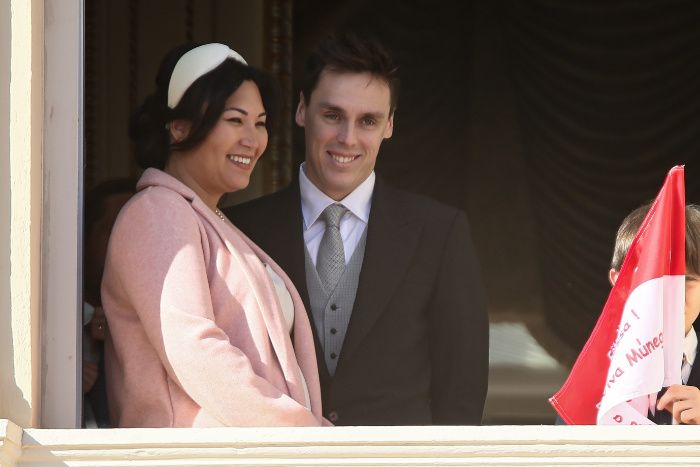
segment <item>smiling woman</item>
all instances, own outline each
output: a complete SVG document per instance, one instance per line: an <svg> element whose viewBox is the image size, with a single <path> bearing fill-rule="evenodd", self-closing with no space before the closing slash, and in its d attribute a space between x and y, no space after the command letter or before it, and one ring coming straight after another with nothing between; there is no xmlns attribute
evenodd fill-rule
<svg viewBox="0 0 700 467"><path fill-rule="evenodd" d="M251 81L244 81L234 93L227 99L222 113L206 138L197 146L190 149L173 151L165 167L165 171L183 181L199 195L211 209L216 210L216 206L224 193L237 191L247 187L252 169L267 145L268 137L266 125L266 114L257 85ZM178 119L170 122L170 131L175 145L186 140L191 130L191 120Z"/></svg>
<svg viewBox="0 0 700 467"><path fill-rule="evenodd" d="M269 125L274 114L274 86L262 72L248 66L241 56L223 44L179 46L166 55L157 74L157 91L147 98L131 119L130 135L136 144L138 161L146 170L137 185L137 193L122 210L115 224L108 249L101 297L112 335L105 344L108 394L112 423L119 427L275 426L317 426L322 424L319 383L311 329L301 299L284 272L256 245L245 237L216 207L223 194L247 187L252 169L267 146Z"/></svg>

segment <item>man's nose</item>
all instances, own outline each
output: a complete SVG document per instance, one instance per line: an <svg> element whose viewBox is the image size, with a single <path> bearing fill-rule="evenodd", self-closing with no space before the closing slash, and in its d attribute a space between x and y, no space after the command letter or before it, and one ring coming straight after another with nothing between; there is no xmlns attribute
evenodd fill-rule
<svg viewBox="0 0 700 467"><path fill-rule="evenodd" d="M354 145L356 142L356 131L353 124L350 122L348 122L343 124L339 131L338 136L338 141L346 145Z"/></svg>

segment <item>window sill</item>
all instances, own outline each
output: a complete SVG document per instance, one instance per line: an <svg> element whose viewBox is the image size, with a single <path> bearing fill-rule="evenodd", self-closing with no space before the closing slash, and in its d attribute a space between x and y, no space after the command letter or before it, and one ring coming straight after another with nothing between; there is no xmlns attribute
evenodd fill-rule
<svg viewBox="0 0 700 467"><path fill-rule="evenodd" d="M156 429L68 430L46 429L22 429L5 420L0 420L0 458L3 466L27 465L38 466L68 465L133 466L172 465L284 465L365 466L372 465L401 466L507 465L511 464L549 465L594 464L637 465L642 464L687 465L700 459L700 428L692 427L499 426L471 427L393 427L389 430L380 427Z"/></svg>

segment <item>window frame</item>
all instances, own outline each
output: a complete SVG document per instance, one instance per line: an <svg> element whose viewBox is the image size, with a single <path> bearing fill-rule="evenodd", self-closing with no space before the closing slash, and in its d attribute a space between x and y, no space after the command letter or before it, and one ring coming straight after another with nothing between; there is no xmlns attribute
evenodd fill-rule
<svg viewBox="0 0 700 467"><path fill-rule="evenodd" d="M82 375L81 368L82 338L82 268L83 134L84 113L83 109L84 25L84 0L44 0L44 50L44 119L42 235L41 247L42 273L42 360L40 368L41 402L41 427L46 428L80 428L82 413Z"/></svg>

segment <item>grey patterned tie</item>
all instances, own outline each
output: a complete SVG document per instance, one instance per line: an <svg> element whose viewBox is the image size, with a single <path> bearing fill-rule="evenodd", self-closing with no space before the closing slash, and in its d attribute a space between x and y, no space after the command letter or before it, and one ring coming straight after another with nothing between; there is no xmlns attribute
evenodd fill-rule
<svg viewBox="0 0 700 467"><path fill-rule="evenodd" d="M341 218L347 210L342 204L336 203L330 205L323 211L322 216L326 224L326 228L319 247L316 267L320 278L326 290L333 291L345 269L345 259L343 242L339 229L339 223Z"/></svg>

